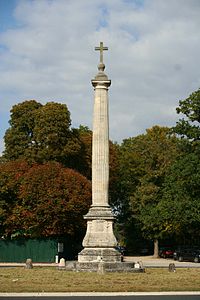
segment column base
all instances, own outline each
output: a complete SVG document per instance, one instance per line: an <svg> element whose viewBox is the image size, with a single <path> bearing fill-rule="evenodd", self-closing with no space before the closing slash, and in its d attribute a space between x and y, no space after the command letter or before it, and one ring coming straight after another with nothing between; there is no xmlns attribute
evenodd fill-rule
<svg viewBox="0 0 200 300"><path fill-rule="evenodd" d="M95 272L103 274L103 273L108 272L123 272L130 273L128 272L135 273L144 273L145 271L146 270L142 267L138 268L134 262L83 262L71 261L67 261L66 264L66 269L67 271L84 272Z"/></svg>
<svg viewBox="0 0 200 300"><path fill-rule="evenodd" d="M78 255L78 262L102 262L100 261L107 262L121 262L121 253L115 249L113 248L84 248Z"/></svg>

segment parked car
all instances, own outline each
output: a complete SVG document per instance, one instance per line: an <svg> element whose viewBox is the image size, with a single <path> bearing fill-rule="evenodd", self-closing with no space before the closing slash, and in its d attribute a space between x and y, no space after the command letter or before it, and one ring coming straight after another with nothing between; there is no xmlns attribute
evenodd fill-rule
<svg viewBox="0 0 200 300"><path fill-rule="evenodd" d="M174 260L183 261L192 261L196 263L199 263L200 261L200 250L197 248L184 248L182 249L180 248L176 250L173 255Z"/></svg>
<svg viewBox="0 0 200 300"><path fill-rule="evenodd" d="M174 251L172 247L161 247L159 250L159 256L163 258L172 258L174 253Z"/></svg>

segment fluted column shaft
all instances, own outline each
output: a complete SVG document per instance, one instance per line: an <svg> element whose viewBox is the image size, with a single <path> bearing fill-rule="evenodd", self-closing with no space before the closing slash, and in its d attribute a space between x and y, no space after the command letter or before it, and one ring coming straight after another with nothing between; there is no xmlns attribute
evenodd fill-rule
<svg viewBox="0 0 200 300"><path fill-rule="evenodd" d="M93 80L92 83L94 87L94 101L93 124L93 133L92 156L92 206L108 206L108 197L109 175L109 130L108 107L108 88L112 82L109 80L103 81L99 81Z"/></svg>

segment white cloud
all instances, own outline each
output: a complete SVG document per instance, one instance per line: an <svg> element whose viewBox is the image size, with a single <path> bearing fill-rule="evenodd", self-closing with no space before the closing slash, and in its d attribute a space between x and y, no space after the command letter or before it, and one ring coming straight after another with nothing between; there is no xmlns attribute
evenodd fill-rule
<svg viewBox="0 0 200 300"><path fill-rule="evenodd" d="M79 0L75 1L69 0L54 0L26 1L22 0L17 2L15 13L19 26L0 34L0 44L4 46L0 52L0 74L1 78L0 85L1 94L0 99L1 104L0 111L8 113L12 105L27 99L35 99L41 102L53 100L67 104L70 110L74 127L83 124L92 127L93 91L90 81L96 74L99 54L94 52L94 47L102 40L109 49L104 55L106 66L106 72L112 80L112 84L110 88L110 138L114 140L120 140L143 132L147 128L156 124L172 126L178 117L174 108L178 105L178 100L186 97L200 86L200 71L198 64L200 49L199 29L200 25L200 0L169 0L133 1L113 0L105 1Z"/></svg>

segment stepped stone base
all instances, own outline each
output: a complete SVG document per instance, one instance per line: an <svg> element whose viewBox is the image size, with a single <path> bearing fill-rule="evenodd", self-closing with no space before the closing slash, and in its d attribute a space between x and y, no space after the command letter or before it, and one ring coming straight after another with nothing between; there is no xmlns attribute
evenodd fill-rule
<svg viewBox="0 0 200 300"><path fill-rule="evenodd" d="M99 261L108 262L113 262L111 263L117 262L121 262L121 254L116 249L112 248L84 248L78 255L78 261L79 263L92 262L101 262Z"/></svg>
<svg viewBox="0 0 200 300"><path fill-rule="evenodd" d="M96 262L85 262L71 261L67 261L66 264L66 269L67 271L86 272L96 272L102 274L105 272L131 272L140 273L145 272L145 268L137 268L135 267L135 263L129 262L102 262L104 261Z"/></svg>

